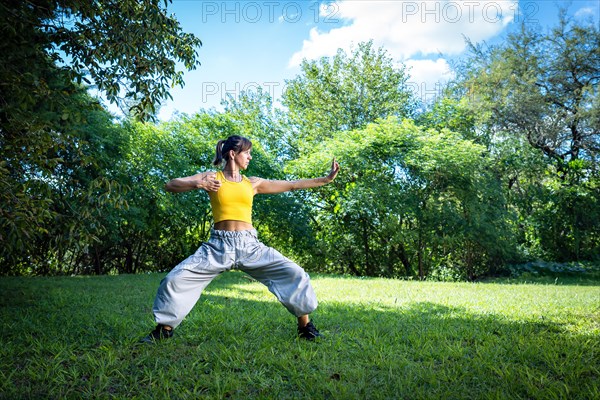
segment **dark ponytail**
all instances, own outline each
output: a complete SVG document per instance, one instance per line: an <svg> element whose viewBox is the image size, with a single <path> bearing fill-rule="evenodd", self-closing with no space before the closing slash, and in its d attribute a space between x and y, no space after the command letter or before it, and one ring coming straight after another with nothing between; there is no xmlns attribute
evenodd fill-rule
<svg viewBox="0 0 600 400"><path fill-rule="evenodd" d="M226 140L219 140L216 146L216 153L215 158L213 162L213 165L217 166L221 165L223 160L222 151L223 145L225 141Z"/></svg>
<svg viewBox="0 0 600 400"><path fill-rule="evenodd" d="M252 148L252 144L250 140L244 137L235 135L229 137L225 140L219 140L216 146L216 154L212 165L218 166L222 165L223 161L227 162L228 160L223 158L232 150L237 154L244 151L248 150Z"/></svg>

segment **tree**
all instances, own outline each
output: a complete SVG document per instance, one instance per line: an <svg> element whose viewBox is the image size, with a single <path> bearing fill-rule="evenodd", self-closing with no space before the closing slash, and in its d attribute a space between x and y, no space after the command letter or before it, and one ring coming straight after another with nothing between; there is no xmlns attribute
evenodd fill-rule
<svg viewBox="0 0 600 400"><path fill-rule="evenodd" d="M470 44L471 54L459 69L458 94L463 96L477 121L476 139L485 144L496 159L495 171L504 182L508 198L519 213L519 233L527 257L537 257L565 261L588 259L597 259L600 247L600 224L596 217L600 196L598 189L598 167L600 143L600 32L597 25L590 21L569 19L562 8L557 26L544 34L528 24L523 24L518 32L509 35L506 42L490 47Z"/></svg>
<svg viewBox="0 0 600 400"><path fill-rule="evenodd" d="M91 84L105 94L109 101L117 101L121 96L134 105L132 113L142 119L152 117L156 103L168 97L171 85L182 84L181 72L176 70L176 61L181 61L187 69L197 66L196 51L201 42L192 35L183 33L177 21L167 15L159 0L131 1L36 0L16 2L1 0L0 5L0 53L0 151L2 158L0 165L0 240L9 243L10 250L0 253L0 262L3 266L16 265L34 250L34 244L43 238L63 216L57 206L56 189L65 171L71 177L73 170L85 167L84 157L79 157L80 164L63 165L66 157L78 155L86 149L83 128L89 129L102 109L99 101L86 95L87 88L82 83ZM89 204L93 204L96 193L91 187L85 192L90 194ZM114 185L100 185L107 190Z"/></svg>
<svg viewBox="0 0 600 400"><path fill-rule="evenodd" d="M295 139L292 144L292 151L304 151L320 141L332 137L339 131L346 131L363 128L369 123L391 116L408 117L414 110L416 104L406 84L408 78L403 67L397 68L392 60L383 48L374 49L371 42L361 43L348 56L342 49L331 59L323 58L318 61L304 60L301 65L302 73L295 78L286 82L286 89L283 95L283 104L288 110L288 115Z"/></svg>
<svg viewBox="0 0 600 400"><path fill-rule="evenodd" d="M596 24L570 20L566 15L566 10L561 10L558 25L545 35L524 22L519 31L508 36L506 43L489 48L470 44L472 55L464 64L472 66L467 68L463 84L473 108L487 117L486 123L499 139L508 136L518 135L549 158L561 174L568 174L568 162L583 159L597 165L600 148L600 92L597 87L600 80L600 31Z"/></svg>
<svg viewBox="0 0 600 400"><path fill-rule="evenodd" d="M173 178L192 175L210 168L214 144L221 131L230 127L214 123L214 114L201 113L193 117L182 116L176 120L158 125L135 123L128 123L130 150L118 165L123 181L127 182L129 189L126 195L129 207L118 213L117 240L104 240L98 243L105 259L110 259L111 254L118 254L118 262L114 265L120 272L133 273L143 271L167 270L189 255L203 241L208 238L211 220L210 206L207 196L197 191L175 195L164 191L164 183Z"/></svg>
<svg viewBox="0 0 600 400"><path fill-rule="evenodd" d="M334 155L339 158L343 171L333 184L315 190L312 197L313 223L318 242L313 254L313 263L328 272L339 272L361 275L396 277L401 276L416 276L423 279L431 275L450 274L454 277L474 279L491 271L512 257L513 244L502 194L495 180L488 171L488 160L483 156L484 148L447 130L423 130L410 121L388 118L358 130L343 132L317 146L312 153L291 162L289 168L291 173L301 176L312 176Z"/></svg>
<svg viewBox="0 0 600 400"><path fill-rule="evenodd" d="M182 32L177 20L167 15L166 10L169 0L80 1L76 0L34 0L20 2L2 1L0 8L3 16L0 27L4 39L1 48L3 55L2 72L13 74L3 81L13 91L30 91L29 95L32 99L42 94L44 87L36 69L36 62L47 60L56 65L73 81L80 83L86 81L105 93L109 101L114 102L121 97L134 100L133 111L143 119L153 114L157 103L169 97L169 89L176 85L183 85L182 72L176 69L176 62L182 62L186 68L193 69L198 65L197 49L202 43L193 35ZM23 98L19 97L21 104L26 104ZM3 102L10 103L5 97Z"/></svg>
<svg viewBox="0 0 600 400"><path fill-rule="evenodd" d="M0 223L3 245L0 254L0 272L7 274L36 274L79 273L82 255L89 254L89 246L110 230L111 226L107 224L113 209L124 208L123 192L126 186L115 179L112 166L123 157L126 146L123 130L113 123L111 115L104 110L91 108L85 118L79 124L70 126L68 135L56 132L51 135L37 135L43 139L48 138L50 145L42 154L40 149L22 148L7 146L3 165L13 167L0 170L0 185L3 190L1 194ZM80 104L82 109L97 103L84 92L70 99L73 104Z"/></svg>

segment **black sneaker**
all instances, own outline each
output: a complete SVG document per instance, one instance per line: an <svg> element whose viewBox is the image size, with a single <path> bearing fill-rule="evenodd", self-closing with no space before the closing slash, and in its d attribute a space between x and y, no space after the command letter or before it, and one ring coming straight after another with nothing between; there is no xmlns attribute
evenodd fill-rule
<svg viewBox="0 0 600 400"><path fill-rule="evenodd" d="M153 344L160 340L171 338L174 334L172 329L167 329L162 325L158 324L155 329L146 336L140 340L140 343L144 343Z"/></svg>
<svg viewBox="0 0 600 400"><path fill-rule="evenodd" d="M298 331L298 335L299 337L307 340L312 341L318 338L322 338L324 337L317 329L311 321L307 325L301 328L299 326Z"/></svg>

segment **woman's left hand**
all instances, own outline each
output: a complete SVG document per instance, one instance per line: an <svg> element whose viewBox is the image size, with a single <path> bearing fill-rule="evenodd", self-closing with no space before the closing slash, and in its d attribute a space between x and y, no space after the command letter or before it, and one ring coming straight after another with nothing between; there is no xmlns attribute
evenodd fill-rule
<svg viewBox="0 0 600 400"><path fill-rule="evenodd" d="M336 161L335 156L332 161L331 171L327 177L327 178L329 182L333 181L336 177L340 169L339 163Z"/></svg>

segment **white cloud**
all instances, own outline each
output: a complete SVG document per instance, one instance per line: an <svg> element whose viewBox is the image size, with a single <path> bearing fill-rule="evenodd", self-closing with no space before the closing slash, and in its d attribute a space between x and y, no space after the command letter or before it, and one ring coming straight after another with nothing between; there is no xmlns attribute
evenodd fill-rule
<svg viewBox="0 0 600 400"><path fill-rule="evenodd" d="M438 97L441 95L442 86L450 79L452 78L452 74L450 66L446 60L442 58L434 60L408 60L404 62L407 68L407 73L409 77L406 85L425 103Z"/></svg>
<svg viewBox="0 0 600 400"><path fill-rule="evenodd" d="M311 29L308 40L304 40L302 48L293 55L289 62L289 66L298 66L303 59L317 59L321 57L334 55L338 48L349 51L351 44L372 39L377 46L384 46L394 58L405 59L419 55L443 54L448 55L458 54L466 48L463 35L476 42L488 39L497 35L513 20L518 6L518 0L470 1L456 0L418 1L339 0L331 5L335 7L335 18L348 22L347 26L337 27L325 32L320 31L316 28ZM329 17L333 16L329 10Z"/></svg>
<svg viewBox="0 0 600 400"><path fill-rule="evenodd" d="M442 81L450 79L452 74L450 66L446 60L442 58L438 58L437 60L408 60L404 63L407 67L407 72L410 77L409 77L408 81L421 85L422 83L430 84L441 81L439 80L434 81L430 80L431 75L439 76Z"/></svg>
<svg viewBox="0 0 600 400"><path fill-rule="evenodd" d="M593 8L589 7L584 7L586 8L582 8L576 11L575 16L576 17L582 17L591 16L595 15L595 11Z"/></svg>
<svg viewBox="0 0 600 400"><path fill-rule="evenodd" d="M313 27L309 33L309 38L303 42L302 49L293 54L289 62L289 67L296 67L305 59L313 60L334 55L340 47L348 53L356 43L372 40L377 47L383 46L392 58L410 67L411 82L418 83L423 98L423 84L427 94L438 81L448 79L449 66L444 58L460 54L466 49L465 36L475 43L488 40L500 34L515 18L518 8L518 0L440 0L436 1L424 0L413 1L359 0L339 0L321 8L323 16L336 18L347 24L325 31ZM335 9L335 15L332 14L331 9Z"/></svg>

